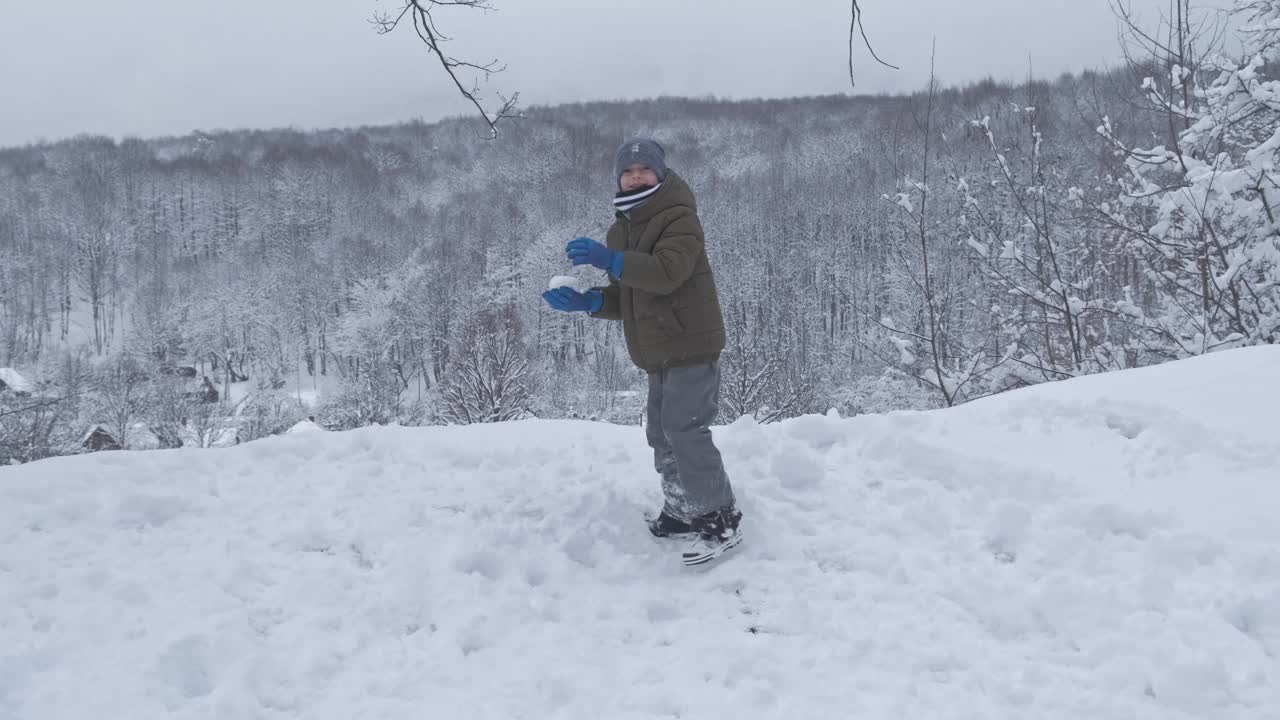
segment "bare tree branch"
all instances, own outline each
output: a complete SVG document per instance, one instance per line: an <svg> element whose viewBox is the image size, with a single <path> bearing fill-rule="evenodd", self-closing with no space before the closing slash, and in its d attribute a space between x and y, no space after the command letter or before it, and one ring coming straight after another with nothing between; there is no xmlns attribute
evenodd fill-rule
<svg viewBox="0 0 1280 720"><path fill-rule="evenodd" d="M387 34L395 30L406 16L411 16L416 33L429 50L429 54L434 53L461 95L476 108L488 128L486 135L490 140L498 136L498 123L504 119L521 117L516 110L519 96L518 91L508 96L495 92L499 102L496 112L487 110L481 100L478 79L468 88L459 76L459 71L472 71L487 78L506 69L498 66L497 60L484 64L459 59L445 52L442 45L451 39L438 30L432 11L437 7L463 7L488 11L494 10L491 0L405 0L405 4L394 16L389 13L375 13L372 23L376 26L378 34Z"/></svg>
<svg viewBox="0 0 1280 720"><path fill-rule="evenodd" d="M849 38L849 53L848 60L851 85L855 87L853 57L854 39L855 31L860 32L864 43L874 59L881 64L894 69L901 69L884 61L877 55L871 45L863 27L861 16L862 12L857 0L852 0Z"/></svg>
<svg viewBox="0 0 1280 720"><path fill-rule="evenodd" d="M376 12L371 21L379 34L388 34L395 30L407 15L412 18L416 33L428 48L430 53L434 53L461 95L476 108L489 130L488 137L496 139L498 123L503 119L521 117L517 111L519 92L508 96L494 92L501 104L495 112L488 112L479 98L478 83L473 83L469 90L458 74L458 70L471 70L488 77L505 69L498 66L497 60L484 64L462 60L445 52L442 45L451 39L438 30L432 11L438 7L462 7L490 11L495 9L491 0L404 0L404 4L397 13ZM862 11L858 0L851 0L848 65L851 85L856 86L854 71L854 54L855 36L860 34L864 44L875 60L885 66L896 70L901 68L880 58L871 45L862 22Z"/></svg>
<svg viewBox="0 0 1280 720"><path fill-rule="evenodd" d="M84 395L99 389L95 387L89 387L58 397L45 400L25 406L2 411L0 411L0 418L12 415L16 415L30 411L40 409L57 405L70 399Z"/></svg>

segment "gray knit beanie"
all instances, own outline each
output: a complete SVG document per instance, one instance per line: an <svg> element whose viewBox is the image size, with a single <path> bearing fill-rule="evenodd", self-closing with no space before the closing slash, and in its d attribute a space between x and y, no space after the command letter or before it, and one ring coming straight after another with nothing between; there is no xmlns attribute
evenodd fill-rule
<svg viewBox="0 0 1280 720"><path fill-rule="evenodd" d="M656 141L645 138L632 138L624 143L618 148L615 159L615 181L620 185L620 179L623 173L628 167L638 164L646 166L654 171L659 182L663 181L667 173L667 168L665 162L665 151Z"/></svg>

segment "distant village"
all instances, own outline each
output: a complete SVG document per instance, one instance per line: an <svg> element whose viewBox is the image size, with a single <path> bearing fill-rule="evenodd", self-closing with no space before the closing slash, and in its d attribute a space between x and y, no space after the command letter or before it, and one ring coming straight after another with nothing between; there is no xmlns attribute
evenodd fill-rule
<svg viewBox="0 0 1280 720"><path fill-rule="evenodd" d="M204 428L186 427L177 439L177 443L164 441L146 422L132 422L127 425L128 445L116 436L122 434L104 419L96 419L85 423L73 452L95 452L127 449L132 450L148 450L178 447L194 447L213 448L237 445L246 440L236 416L221 417L216 424ZM62 400L45 389L44 384L33 381L13 368L0 368L0 402L18 411L52 404ZM200 405L213 406L221 400L221 393L213 381L189 365L162 369L163 373L185 382L186 390L182 394L187 400ZM284 430L290 433L325 429L316 422L312 415ZM17 461L0 457L0 463Z"/></svg>

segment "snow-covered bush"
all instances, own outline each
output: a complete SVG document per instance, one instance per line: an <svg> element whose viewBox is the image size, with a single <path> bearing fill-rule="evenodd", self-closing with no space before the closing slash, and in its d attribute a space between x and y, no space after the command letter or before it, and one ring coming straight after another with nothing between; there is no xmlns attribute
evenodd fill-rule
<svg viewBox="0 0 1280 720"><path fill-rule="evenodd" d="M1217 76L1194 91L1194 103L1167 106L1187 127L1170 147L1128 148L1114 134L1110 121L1097 129L1124 158L1128 171L1120 198L1102 208L1105 218L1122 232L1132 250L1146 261L1146 278L1162 290L1154 310L1128 304L1127 311L1148 328L1169 357L1184 357L1232 347L1280 341L1280 228L1277 224L1277 174L1280 151L1280 0L1238 0L1234 11L1241 24L1236 34L1243 50L1239 59L1215 58L1210 66ZM1146 85L1157 104L1165 101L1150 78ZM1174 67L1174 85L1187 77L1184 69Z"/></svg>

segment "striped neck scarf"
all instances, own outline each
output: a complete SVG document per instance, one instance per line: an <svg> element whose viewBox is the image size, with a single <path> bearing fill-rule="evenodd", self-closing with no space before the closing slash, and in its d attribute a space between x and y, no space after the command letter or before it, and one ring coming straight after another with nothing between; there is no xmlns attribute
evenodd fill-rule
<svg viewBox="0 0 1280 720"><path fill-rule="evenodd" d="M642 188L628 192L618 192L613 201L614 207L618 212L626 213L642 204L653 196L662 188L663 184L661 181L658 185L647 188Z"/></svg>

